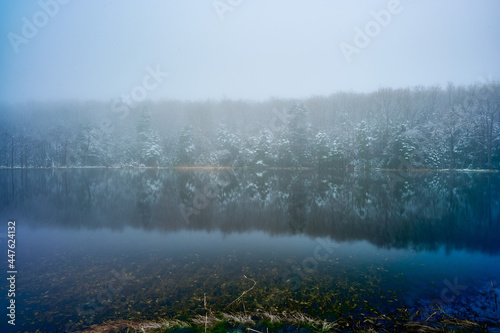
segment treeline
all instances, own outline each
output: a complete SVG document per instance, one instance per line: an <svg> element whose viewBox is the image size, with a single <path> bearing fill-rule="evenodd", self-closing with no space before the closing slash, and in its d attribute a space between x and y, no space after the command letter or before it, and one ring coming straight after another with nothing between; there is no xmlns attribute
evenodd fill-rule
<svg viewBox="0 0 500 333"><path fill-rule="evenodd" d="M10 168L45 167L82 167L91 166L114 167L153 167L207 165L258 167L292 167L303 166L321 169L369 168L500 169L500 85L496 82L468 86L420 87L401 89L384 88L372 93L338 92L327 97L317 96L302 100L272 99L262 102L224 100L199 102L179 101L147 102L137 105L130 105L89 101L69 101L49 103L30 103L0 106L0 166Z"/></svg>

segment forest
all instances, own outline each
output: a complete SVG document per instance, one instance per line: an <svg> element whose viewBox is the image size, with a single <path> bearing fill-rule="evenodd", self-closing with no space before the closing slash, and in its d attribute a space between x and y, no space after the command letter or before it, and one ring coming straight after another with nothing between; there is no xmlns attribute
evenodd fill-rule
<svg viewBox="0 0 500 333"><path fill-rule="evenodd" d="M117 99L110 102L69 100L0 105L0 168L52 168L97 167L119 168L191 166L229 166L253 168L285 168L304 167L322 170L329 169L500 169L500 85L497 81L458 87L451 82L444 88L439 86L402 88L382 88L372 93L337 92L327 96L316 96L300 99L271 98L264 101L232 100L227 99L199 101L146 101L131 105Z"/></svg>

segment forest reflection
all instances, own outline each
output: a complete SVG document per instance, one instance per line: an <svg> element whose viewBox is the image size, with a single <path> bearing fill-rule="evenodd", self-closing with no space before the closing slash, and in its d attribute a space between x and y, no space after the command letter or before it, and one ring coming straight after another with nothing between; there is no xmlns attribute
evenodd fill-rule
<svg viewBox="0 0 500 333"><path fill-rule="evenodd" d="M383 248L411 248L417 251L436 250L442 246L449 250L458 249L475 250L487 253L499 253L500 247L495 237L500 231L500 174L491 173L425 172L327 172L288 170L250 170L180 171L172 169L137 169L117 170L95 169L0 170L0 185L3 192L0 203L0 215L15 218L32 227L83 228L104 228L119 230L129 227L165 232L183 230L220 231L224 233L263 231L271 235L285 235L302 234L312 237L325 236L337 241L364 240Z"/></svg>

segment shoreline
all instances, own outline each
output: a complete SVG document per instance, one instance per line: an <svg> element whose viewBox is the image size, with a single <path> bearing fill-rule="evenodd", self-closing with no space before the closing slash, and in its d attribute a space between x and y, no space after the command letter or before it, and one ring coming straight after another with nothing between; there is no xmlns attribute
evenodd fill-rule
<svg viewBox="0 0 500 333"><path fill-rule="evenodd" d="M244 313L240 312L232 313L215 313L209 310L205 315L199 315L183 320L176 319L139 322L120 320L93 325L80 333L117 333L121 332L136 333L161 333L180 332L187 333L210 332L253 332L257 333L280 332L300 332L304 333L315 332L444 332L500 332L500 324L494 326L490 323L481 323L466 319L461 319L446 315L442 315L438 320L425 320L415 321L411 319L411 314L405 309L398 309L399 315L395 317L390 315L380 314L376 316L366 316L361 313L361 318L354 319L349 315L333 320L315 318L300 312L284 312L280 313L262 312Z"/></svg>
<svg viewBox="0 0 500 333"><path fill-rule="evenodd" d="M363 172L392 172L415 173L449 172L468 173L500 173L500 170L496 169L443 169L421 168L408 170L384 168L321 168L321 169L309 167L243 167L225 166L203 165L197 166L161 166L155 167L137 166L75 166L53 167L6 167L0 166L0 170L77 170L82 169L105 170L166 170L189 171L206 171L229 170L237 169L244 170L270 171L279 170L308 171L315 171L323 173L327 171Z"/></svg>

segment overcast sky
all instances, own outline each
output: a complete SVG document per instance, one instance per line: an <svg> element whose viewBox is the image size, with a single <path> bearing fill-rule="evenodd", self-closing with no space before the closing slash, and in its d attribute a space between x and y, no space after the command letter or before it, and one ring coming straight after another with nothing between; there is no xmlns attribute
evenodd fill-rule
<svg viewBox="0 0 500 333"><path fill-rule="evenodd" d="M154 1L110 0L58 0L35 1L2 1L0 5L1 52L0 63L0 102L67 99L71 98L109 100L128 94L137 98L197 100L228 98L235 99L265 99L269 97L306 97L312 95L327 95L336 91L372 91L382 87L404 87L418 85L445 85L449 81L464 84L500 78L500 1L426 0L339 1L329 0L161 0Z"/></svg>

